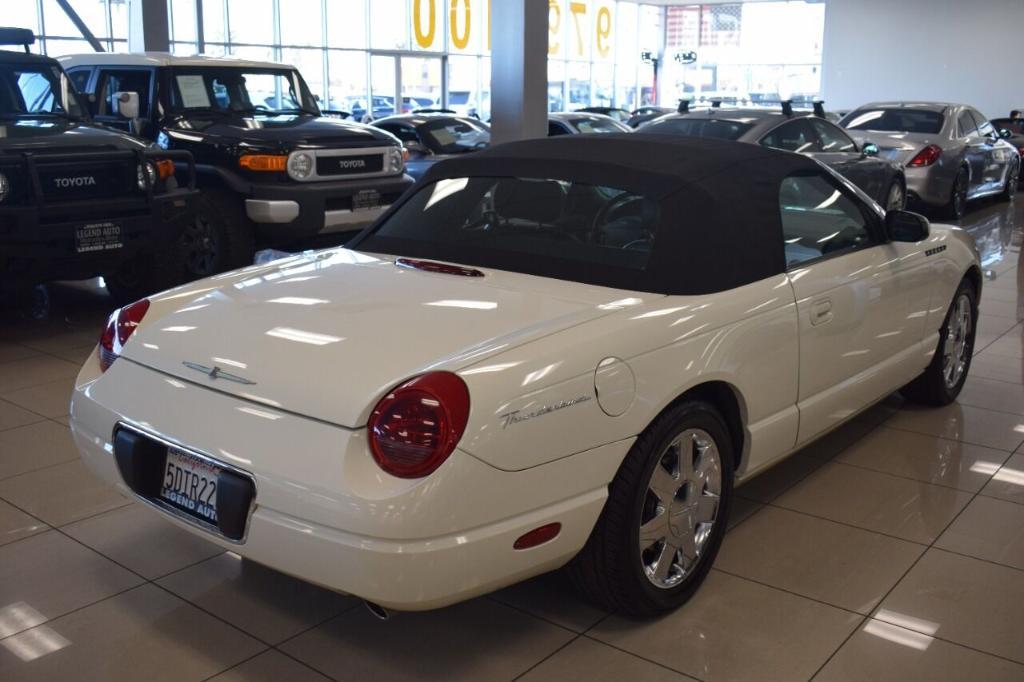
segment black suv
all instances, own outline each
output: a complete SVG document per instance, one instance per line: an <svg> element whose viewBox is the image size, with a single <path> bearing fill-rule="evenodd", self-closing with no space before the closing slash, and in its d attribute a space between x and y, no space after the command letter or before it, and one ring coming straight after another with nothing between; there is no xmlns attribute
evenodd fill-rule
<svg viewBox="0 0 1024 682"><path fill-rule="evenodd" d="M229 58L181 57L171 55L94 53L59 58L80 90L89 94L94 117L109 126L135 132L167 149L186 149L196 157L200 195L197 220L184 234L189 276L199 277L251 263L255 245L286 246L320 234L357 231L374 220L413 183L404 172L404 150L396 137L367 125L323 116L298 70L286 65Z"/></svg>
<svg viewBox="0 0 1024 682"><path fill-rule="evenodd" d="M93 124L84 103L56 60L28 52L35 35L27 29L0 28L0 46L24 46L24 52L0 48L0 281L0 290L7 294L53 280L84 279L102 275L113 297L124 302L180 282L175 246L185 226L194 222L195 168L189 152L170 152L151 146L128 135ZM174 175L189 176L188 187L180 187Z"/></svg>

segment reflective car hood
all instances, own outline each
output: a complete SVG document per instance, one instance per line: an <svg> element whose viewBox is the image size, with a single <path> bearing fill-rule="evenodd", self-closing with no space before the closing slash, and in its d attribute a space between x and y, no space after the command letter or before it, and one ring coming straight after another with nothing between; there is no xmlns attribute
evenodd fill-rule
<svg viewBox="0 0 1024 682"><path fill-rule="evenodd" d="M431 273L397 266L390 259L339 249L230 273L156 296L139 330L126 345L124 357L173 376L244 398L347 427L360 427L385 391L406 379L433 369L455 370L496 353L608 313L614 308L603 304L623 298L629 292L491 270L483 278ZM214 366L222 372L217 379L207 375Z"/></svg>
<svg viewBox="0 0 1024 682"><path fill-rule="evenodd" d="M305 115L258 116L219 116L198 115L179 118L171 128L182 133L200 133L213 141L227 144L246 143L261 145L280 143L315 147L320 146L364 146L375 143L388 144L397 144L397 140L387 132L360 123L334 118Z"/></svg>
<svg viewBox="0 0 1024 682"><path fill-rule="evenodd" d="M32 151L43 153L66 151L90 151L100 149L139 149L147 147L147 143L124 133L99 126L61 119L27 119L15 121L5 119L0 121L0 153Z"/></svg>

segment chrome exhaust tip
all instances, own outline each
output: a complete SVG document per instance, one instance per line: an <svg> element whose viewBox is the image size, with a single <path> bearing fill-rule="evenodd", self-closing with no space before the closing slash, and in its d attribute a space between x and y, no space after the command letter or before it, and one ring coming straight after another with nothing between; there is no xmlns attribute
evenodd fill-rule
<svg viewBox="0 0 1024 682"><path fill-rule="evenodd" d="M382 621L386 621L390 619L390 614L384 607L369 601L364 600L364 604L371 614Z"/></svg>

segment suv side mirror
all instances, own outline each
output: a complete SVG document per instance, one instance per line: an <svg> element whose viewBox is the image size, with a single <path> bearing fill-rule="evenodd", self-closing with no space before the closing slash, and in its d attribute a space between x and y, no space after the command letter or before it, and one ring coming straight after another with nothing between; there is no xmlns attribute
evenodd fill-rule
<svg viewBox="0 0 1024 682"><path fill-rule="evenodd" d="M886 231L891 241L916 243L927 238L930 232L930 224L927 218L919 214L903 210L893 210L887 212L885 217Z"/></svg>
<svg viewBox="0 0 1024 682"><path fill-rule="evenodd" d="M1000 128L998 131L999 138L1006 139L1012 136L1011 135L1010 131L1005 128Z"/></svg>
<svg viewBox="0 0 1024 682"><path fill-rule="evenodd" d="M879 147L875 144L871 142L865 142L861 150L862 157L874 157L878 156L880 152Z"/></svg>
<svg viewBox="0 0 1024 682"><path fill-rule="evenodd" d="M430 150L421 142L417 141L403 141L403 144L410 153L422 156L430 154Z"/></svg>
<svg viewBox="0 0 1024 682"><path fill-rule="evenodd" d="M117 113L121 116L130 120L139 118L139 97L138 93L134 92L119 91L114 94L114 100L117 105Z"/></svg>

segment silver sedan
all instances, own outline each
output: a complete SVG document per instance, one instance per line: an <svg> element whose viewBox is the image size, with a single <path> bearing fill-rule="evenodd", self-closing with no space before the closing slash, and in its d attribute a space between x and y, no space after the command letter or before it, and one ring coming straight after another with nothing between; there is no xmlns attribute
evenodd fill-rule
<svg viewBox="0 0 1024 682"><path fill-rule="evenodd" d="M904 165L909 200L939 210L945 217L957 219L963 216L968 201L986 196L1001 195L1008 200L1015 195L1022 160L1016 149L1004 140L988 120L974 108L967 105L929 102L878 102L862 106L848 113L841 122L860 143L874 142L883 156Z"/></svg>

